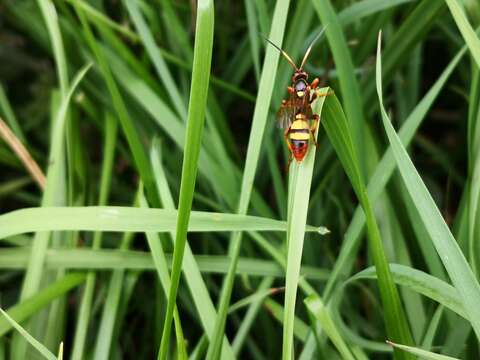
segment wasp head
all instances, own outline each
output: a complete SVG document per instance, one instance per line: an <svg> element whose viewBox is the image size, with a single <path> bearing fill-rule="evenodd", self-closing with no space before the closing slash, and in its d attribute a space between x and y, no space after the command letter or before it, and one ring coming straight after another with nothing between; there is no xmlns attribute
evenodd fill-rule
<svg viewBox="0 0 480 360"><path fill-rule="evenodd" d="M292 77L293 87L297 96L301 98L304 96L307 90L307 82L308 74L302 70L297 70Z"/></svg>

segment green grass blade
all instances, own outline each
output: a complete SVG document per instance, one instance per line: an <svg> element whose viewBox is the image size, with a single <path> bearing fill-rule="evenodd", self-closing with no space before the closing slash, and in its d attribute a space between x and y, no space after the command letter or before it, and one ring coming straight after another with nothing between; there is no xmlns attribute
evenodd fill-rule
<svg viewBox="0 0 480 360"><path fill-rule="evenodd" d="M167 262L164 251L162 247L161 240L157 234L158 233L148 232L146 234L147 240L161 285L166 295L167 295L171 284ZM188 359L183 332L177 306L175 306L173 317L174 321L177 341L177 351L179 352L178 357L181 359ZM140 206L144 208L148 208L148 204L143 192L140 196Z"/></svg>
<svg viewBox="0 0 480 360"><path fill-rule="evenodd" d="M381 79L380 37L377 52L377 89L381 110L383 123L393 150L398 167L411 198L415 199L416 208L430 235L436 249L454 285L462 299L470 322L476 334L480 337L480 309L478 305L480 301L480 287L461 250L442 217L431 196L400 141L383 107Z"/></svg>
<svg viewBox="0 0 480 360"><path fill-rule="evenodd" d="M30 343L45 359L52 360L57 360L54 354L49 351L46 347L33 337L29 333L7 314L4 310L0 308L1 313L7 320L12 326L14 328L20 333L22 337Z"/></svg>
<svg viewBox="0 0 480 360"><path fill-rule="evenodd" d="M349 348L338 331L328 311L323 302L317 295L311 295L304 300L304 301L307 308L320 323L323 330L335 346L341 355L343 359L351 360L355 360Z"/></svg>
<svg viewBox="0 0 480 360"><path fill-rule="evenodd" d="M13 318L16 322L21 323L43 308L50 304L53 299L63 295L72 289L83 283L85 280L85 274L73 273L67 275L37 292L36 294L13 306L8 309L7 312L11 318ZM5 320L0 320L0 336L2 336L12 329L12 324Z"/></svg>
<svg viewBox="0 0 480 360"><path fill-rule="evenodd" d="M339 102L335 95L332 95L327 98L324 108L324 117L322 122L329 138L336 151L339 158L348 176L363 209L365 213L370 252L379 275L379 280L378 284L384 308L385 323L388 336L391 338L404 339L400 342L411 344L412 339L398 293L389 270L385 253L376 221L370 201L359 170L357 158L350 135L347 122ZM395 352L395 358L408 358L409 356L400 352Z"/></svg>
<svg viewBox="0 0 480 360"><path fill-rule="evenodd" d="M27 144L25 136L20 126L8 99L4 88L0 82L0 115L4 114L3 115L10 127L13 132L24 145Z"/></svg>
<svg viewBox="0 0 480 360"><path fill-rule="evenodd" d="M302 256L303 247L312 179L314 163L315 163L316 148L311 145L312 147L301 164L293 163L290 168L288 219L287 236L286 240L287 248L287 260L285 304L283 338L283 342L282 359L289 360L294 353L293 342L293 331L295 308ZM329 88L325 88L318 91L319 97L312 106L313 113L317 114L321 117L322 108ZM316 130L315 137L318 135L318 127Z"/></svg>
<svg viewBox="0 0 480 360"><path fill-rule="evenodd" d="M194 256L187 239L183 263L183 270L190 292L208 339L210 340L214 329L215 319L217 315L215 309L213 302L210 297L208 289L202 277L202 263ZM151 152L151 160L160 197L165 209L171 210L175 210L175 205L160 158L160 145L158 141L154 140ZM225 336L222 349L222 356L227 359L233 359L234 357L232 349ZM170 232L172 243L173 248L174 246L173 240L175 235L174 231ZM208 262L204 263L211 265L212 261ZM171 266L171 258L169 263Z"/></svg>
<svg viewBox="0 0 480 360"><path fill-rule="evenodd" d="M363 127L365 123L363 112L362 100L359 85L355 75L354 67L351 55L340 22L330 1L331 0L314 0L313 4L318 15L326 29L326 36L334 59L345 106L346 115L352 132L352 140L357 153L362 153L363 146ZM359 167L362 169L363 165Z"/></svg>
<svg viewBox="0 0 480 360"><path fill-rule="evenodd" d="M178 211L178 216L175 239L174 258L171 276L171 284L168 297L168 303L158 358L164 360L167 355L171 329L171 325L179 283L189 221L197 173L198 161L205 118L212 53L214 25L214 13L213 0L199 0L197 6L197 15L191 89L188 113L185 148L182 169Z"/></svg>
<svg viewBox="0 0 480 360"><path fill-rule="evenodd" d="M177 87L177 85L170 72L155 42L154 38L147 25L138 7L137 1L125 0L123 1L132 19L153 64L157 73L169 95L170 99L174 106L179 116L184 119L187 117L186 107L182 99L182 97Z"/></svg>
<svg viewBox="0 0 480 360"><path fill-rule="evenodd" d="M344 25L350 24L357 21L363 17L369 16L387 9L414 1L412 0L364 0L353 3L347 7L338 14L338 18L340 22Z"/></svg>
<svg viewBox="0 0 480 360"><path fill-rule="evenodd" d="M411 290L430 298L434 300L465 318L467 318L463 304L456 289L446 282L424 272L403 265L395 264L390 264L390 268L394 280L397 284L408 288ZM370 267L356 274L346 281L345 284L362 279L372 279L376 278L376 273L375 268Z"/></svg>
<svg viewBox="0 0 480 360"><path fill-rule="evenodd" d="M74 79L66 97L62 102L54 123L55 125L52 137L49 159L49 166L47 172L47 182L42 201L42 206L50 206L54 204L57 191L57 186L59 179L62 175L61 170L61 161L63 153L64 143L64 133L67 110L72 96L80 82L90 68L89 64L79 71ZM44 232L40 232L35 235L32 248L32 253L36 255L31 257L25 276L22 291L21 299L31 296L38 290L42 273L42 269L46 251L48 247L49 237L49 233ZM46 209L43 207L37 210Z"/></svg>
<svg viewBox="0 0 480 360"><path fill-rule="evenodd" d="M93 360L105 360L109 359L112 343L114 337L115 325L117 322L122 295L122 291L124 284L126 275L124 269L116 270L111 274L102 314L99 326L98 333L103 335L97 337L93 353ZM119 247L122 250L128 249L133 238L133 234L126 232L122 237L121 243Z"/></svg>
<svg viewBox="0 0 480 360"><path fill-rule="evenodd" d="M65 269L102 270L125 269L132 270L155 270L155 266L149 253L136 251L99 250L83 249L53 249L47 251L46 266L49 269L67 268ZM203 306L207 301L205 296L199 294L208 294L205 284L201 285L203 281L200 273L211 273L226 274L228 269L229 261L228 256L214 255L192 255L191 261L195 263L196 270L192 270L186 253L185 258L185 271L187 282L195 300L203 297L204 301L198 301L199 308L209 315L214 307ZM284 266L271 261L256 258L240 257L236 274L245 274L255 276L268 276L285 278ZM28 259L29 249L24 247L19 249L5 249L0 252L0 269L24 269ZM329 273L326 269L309 266L302 266L301 273L303 280L325 281L328 277ZM213 327L214 319L210 319L199 310L204 319L206 331ZM167 266L171 268L172 259L171 254L166 254ZM194 271L197 275L192 275Z"/></svg>
<svg viewBox="0 0 480 360"><path fill-rule="evenodd" d="M258 82L260 75L260 61L259 48L260 50L259 39L260 39L259 34L257 20L257 16L256 12L254 8L254 2L251 0L244 0L244 4L246 12L249 40L251 49L252 57L254 68L255 76Z"/></svg>
<svg viewBox="0 0 480 360"><path fill-rule="evenodd" d="M118 24L90 5L86 2L82 0L66 0L69 2L76 5L84 11L86 15L90 17L96 21L107 26L116 31L127 37L133 41L139 41L138 35L133 32L128 28L124 26Z"/></svg>
<svg viewBox="0 0 480 360"><path fill-rule="evenodd" d="M76 326L72 352L71 357L72 360L81 360L84 353L85 344L90 316L96 278L95 273L89 273L85 285ZM106 205L110 188L115 150L118 121L108 113L106 116L106 125L102 166L100 181L100 189L98 203L100 205ZM102 233L98 232L94 234L92 249L97 249L101 247Z"/></svg>
<svg viewBox="0 0 480 360"><path fill-rule="evenodd" d="M472 27L468 21L468 20L461 4L458 0L445 0L454 19L471 53L474 60L480 68L480 40Z"/></svg>
<svg viewBox="0 0 480 360"><path fill-rule="evenodd" d="M412 354L419 357L419 358L429 360L459 360L456 358L444 355L434 353L429 351L414 347L398 344L389 341L386 343L388 343L394 347L402 350Z"/></svg>
<svg viewBox="0 0 480 360"><path fill-rule="evenodd" d="M66 58L56 11L53 2L46 0L36 0L41 10L43 18L47 26L49 37L51 42L56 63L56 67L59 80L60 90L63 98L67 97L69 80L68 79L68 71Z"/></svg>
<svg viewBox="0 0 480 360"><path fill-rule="evenodd" d="M52 207L28 208L14 211L0 216L0 238L37 231L71 230L129 232L168 232L175 229L178 212L174 210L158 209L142 209L130 207L100 206L90 206L88 207ZM202 232L211 231L238 231L242 229L246 231L286 231L286 222L277 220L252 216L222 213L192 211L188 231L198 231ZM325 227L317 227L307 226L305 231L325 233Z"/></svg>
<svg viewBox="0 0 480 360"><path fill-rule="evenodd" d="M264 133L265 129L280 55L276 48L268 47L266 53L259 85L258 95L253 117L243 175L238 208L238 214L247 214L250 201ZM234 275L241 247L242 235L240 232L232 235L232 240L229 250L229 254L232 259L230 270L223 282L213 340L210 344L207 354L207 360L215 360L219 358L221 345L221 335L224 331L227 314L235 277ZM273 42L281 47L288 13L289 0L281 0L276 3L269 38Z"/></svg>
<svg viewBox="0 0 480 360"><path fill-rule="evenodd" d="M96 59L107 86L112 102L114 108L120 122L124 134L126 138L134 159L135 164L145 186L147 191L147 195L154 206L158 207L158 195L154 184L152 171L144 148L142 144L137 130L128 112L117 85L113 77L110 67L102 50L97 43L89 24L82 9L77 3L74 3L75 10L81 22L84 33L88 44Z"/></svg>
<svg viewBox="0 0 480 360"><path fill-rule="evenodd" d="M466 48L463 48L450 63L414 110L404 122L399 132L399 136L404 146L408 146L412 140L416 132L424 119L452 73L465 53ZM345 234L342 248L332 271L332 275L328 281L324 293L324 300L329 298L338 279L343 275L349 273L353 263L354 255L361 239L361 234L365 224L365 217L360 206L356 210L352 220ZM372 202L375 203L385 188L396 166L393 153L390 146L384 154L377 167L372 175L367 187L368 195ZM432 268L440 268L436 260Z"/></svg>

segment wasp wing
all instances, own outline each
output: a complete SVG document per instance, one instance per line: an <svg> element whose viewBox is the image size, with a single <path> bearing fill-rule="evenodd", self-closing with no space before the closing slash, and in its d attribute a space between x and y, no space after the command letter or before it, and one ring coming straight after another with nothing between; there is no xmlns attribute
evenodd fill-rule
<svg viewBox="0 0 480 360"><path fill-rule="evenodd" d="M287 129L291 125L295 118L298 113L303 113L309 120L312 115L311 106L306 98L299 98L292 94L291 94L288 100L283 100L280 108L277 114L277 126L280 128Z"/></svg>
<svg viewBox="0 0 480 360"><path fill-rule="evenodd" d="M290 126L293 121L295 114L295 108L290 106L286 104L288 103L283 103L277 113L277 127L280 128L286 129Z"/></svg>

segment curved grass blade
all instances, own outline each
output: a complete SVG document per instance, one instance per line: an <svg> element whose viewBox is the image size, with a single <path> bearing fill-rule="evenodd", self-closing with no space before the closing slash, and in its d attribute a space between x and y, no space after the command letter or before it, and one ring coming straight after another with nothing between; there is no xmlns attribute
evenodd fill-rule
<svg viewBox="0 0 480 360"><path fill-rule="evenodd" d="M379 275L379 280L378 284L384 308L384 316L387 333L390 338L403 339L400 342L412 344L412 339L408 325L400 300L397 289L393 281L388 265L380 234L369 198L359 170L357 158L345 116L338 100L335 95L327 97L324 108L324 117L322 123L331 142L349 178L365 214L369 244L369 248ZM410 358L410 355L396 351L395 358Z"/></svg>
<svg viewBox="0 0 480 360"><path fill-rule="evenodd" d="M390 341L387 341L387 343L394 347L402 350L412 354L419 357L420 358L428 360L459 360L459 359L452 357L444 355L438 354L422 349L410 346L403 345L394 343Z"/></svg>
<svg viewBox="0 0 480 360"><path fill-rule="evenodd" d="M124 3L134 23L151 60L159 77L162 81L165 88L179 116L184 119L187 117L187 111L176 83L171 74L156 44L153 36L148 27L140 11L136 0L124 0Z"/></svg>
<svg viewBox="0 0 480 360"><path fill-rule="evenodd" d="M317 296L312 294L304 300L305 304L307 308L312 314L320 323L322 327L322 329L330 339L337 349L341 355L343 359L350 360L355 360L355 359L347 345L344 341L337 329L336 326L322 300Z"/></svg>
<svg viewBox="0 0 480 360"><path fill-rule="evenodd" d="M289 360L294 352L293 343L293 331L297 290L300 275L300 271L305 233L312 178L316 152L316 148L312 146L302 163L298 164L294 161L290 168L288 219L286 242L287 246L287 256L286 283L283 337L283 342L282 359ZM313 113L317 114L321 117L322 108L330 88L323 88L318 91L319 96L312 107ZM318 133L319 127L316 128L315 137Z"/></svg>
<svg viewBox="0 0 480 360"><path fill-rule="evenodd" d="M480 40L472 27L469 23L461 4L458 0L445 0L454 19L471 53L474 60L480 68Z"/></svg>
<svg viewBox="0 0 480 360"><path fill-rule="evenodd" d="M335 285L340 277L349 273L353 263L354 255L361 239L361 234L365 224L365 216L360 206L358 206L355 212L352 220L344 236L342 247L323 294L323 298L327 301L330 297ZM465 53L466 49L465 47L460 50L428 92L404 122L399 132L399 136L404 146L408 146L432 105L447 82L448 79L458 64ZM382 158L370 179L367 189L368 195L372 202L375 203L385 188L394 171L396 165L391 147L389 147ZM431 264L431 268L440 268L437 260Z"/></svg>
<svg viewBox="0 0 480 360"><path fill-rule="evenodd" d="M449 275L463 302L469 320L477 336L480 337L480 309L478 305L480 301L480 287L459 246L441 215L432 198L396 133L383 106L381 76L382 69L381 65L380 42L380 32L377 53L377 90L383 123L399 169L407 189L412 199L415 199L415 204L421 219L430 235L436 249Z"/></svg>
<svg viewBox="0 0 480 360"><path fill-rule="evenodd" d="M66 97L63 99L55 120L50 152L49 159L49 166L47 172L47 181L42 200L42 206L50 206L54 203L57 187L58 179L62 176L61 172L60 161L63 155L64 141L64 134L66 115L70 100L77 87L91 66L87 65L79 71L74 79ZM42 273L42 269L49 240L50 234L46 232L40 232L35 235L32 247L32 253L36 255L31 257L25 276L21 296L21 300L31 296L38 290ZM7 229L13 225L8 223L3 226ZM38 210L46 209L47 208L43 207Z"/></svg>
<svg viewBox="0 0 480 360"><path fill-rule="evenodd" d="M109 27L127 37L131 40L137 42L140 40L137 34L132 31L128 28L124 26L118 24L90 5L86 2L82 0L65 0L80 7L86 14L100 23L105 25Z"/></svg>
<svg viewBox="0 0 480 360"><path fill-rule="evenodd" d="M4 310L0 308L0 312L7 320L12 326L14 328L20 333L22 337L30 343L45 359L52 360L57 360L56 356L52 353L46 347L33 337L29 333L7 314Z"/></svg>
<svg viewBox="0 0 480 360"><path fill-rule="evenodd" d="M171 276L171 284L168 297L168 301L161 343L158 358L162 360L166 359L170 337L171 325L179 283L189 221L197 173L198 161L205 118L212 55L214 24L214 11L213 0L199 0L197 4L197 14L192 79L186 134L186 139L182 170L176 231L173 264Z"/></svg>
<svg viewBox="0 0 480 360"><path fill-rule="evenodd" d="M363 143L364 133L363 127L365 123L362 101L359 85L355 75L355 71L351 55L340 22L330 1L331 0L314 0L313 4L324 26L329 25L326 29L326 36L334 59L345 106L345 110L350 127L353 144L357 153L361 154L364 147ZM359 165L362 172L363 170L363 165Z"/></svg>
<svg viewBox="0 0 480 360"><path fill-rule="evenodd" d="M126 232L143 232L147 231L160 232L168 232L176 229L176 223L178 212L174 210L158 209L145 209L130 207L100 206L92 206L88 207L50 207L30 208L14 211L0 216L0 239L19 234L37 231L70 230ZM192 211L188 231L238 231L242 229L246 231L287 231L286 222L282 221L259 217L233 214ZM305 231L325 233L325 227L317 227L307 226Z"/></svg>
<svg viewBox="0 0 480 360"><path fill-rule="evenodd" d="M112 103L121 125L123 131L134 159L134 162L145 186L150 202L157 208L159 204L157 191L154 183L152 171L144 148L142 144L137 130L129 114L119 89L114 79L108 62L101 48L97 43L83 10L75 1L73 4L82 26L86 40L97 61L111 98Z"/></svg>
<svg viewBox="0 0 480 360"><path fill-rule="evenodd" d="M34 295L11 307L7 311L8 315L16 321L16 322L21 323L43 308L50 304L52 300L58 298L85 281L85 274L71 273L42 289ZM2 319L0 322L0 336L4 335L11 330L12 326L10 323ZM25 254L25 261L28 254Z"/></svg>
<svg viewBox="0 0 480 360"><path fill-rule="evenodd" d="M403 265L395 264L390 264L390 268L394 281L399 285L404 286L416 292L434 300L465 318L467 318L465 309L456 289L446 282L424 272ZM375 268L370 267L354 275L344 283L346 285L354 281L362 279L377 279Z"/></svg>

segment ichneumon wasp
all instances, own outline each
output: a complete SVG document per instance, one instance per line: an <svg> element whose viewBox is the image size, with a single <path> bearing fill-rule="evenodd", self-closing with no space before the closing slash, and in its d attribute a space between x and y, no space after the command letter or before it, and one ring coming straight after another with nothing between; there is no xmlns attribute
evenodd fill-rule
<svg viewBox="0 0 480 360"><path fill-rule="evenodd" d="M287 167L287 170L293 158L299 163L302 162L308 150L310 138L317 147L315 134L319 121L319 114L313 114L311 106L312 102L319 96L325 96L329 94L327 93L318 96L316 90L320 80L316 78L308 85L308 73L304 70L304 66L310 54L314 44L324 32L325 27L312 41L306 51L299 68L287 53L268 39L265 39L279 51L293 68L294 72L291 79L293 83L287 88L289 96L288 99L284 99L277 114L277 126L284 129L284 138L290 152L290 156Z"/></svg>

